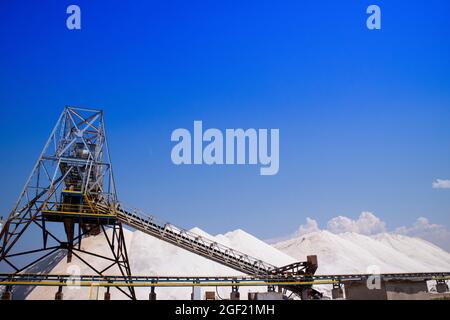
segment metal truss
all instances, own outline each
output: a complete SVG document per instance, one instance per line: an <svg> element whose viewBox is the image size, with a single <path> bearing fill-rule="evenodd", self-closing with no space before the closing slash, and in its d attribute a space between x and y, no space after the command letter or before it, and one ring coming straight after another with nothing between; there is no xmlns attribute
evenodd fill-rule
<svg viewBox="0 0 450 320"><path fill-rule="evenodd" d="M10 266L16 274L20 273L62 249L66 250L68 262L74 256L87 265L95 272L102 276L114 266L118 267L122 276L132 278L123 233L122 224L128 225L145 233L246 274L260 276L313 274L318 266L314 267L308 262L294 264L280 268L248 255L168 223L162 223L135 210L127 210L117 199L112 168L105 131L102 111L70 107L66 107L53 130L15 206L0 233L0 261ZM83 237L102 232L112 252L112 258L81 250L81 242ZM35 249L19 252L12 250L25 233L31 226L37 227L42 235L42 243ZM80 253L96 256L111 262L107 268L100 270L81 257ZM58 223L63 226L66 239L61 240L61 235L48 228L50 223ZM41 254L20 265L14 258ZM131 298L135 297L134 290L130 280L129 293L123 292ZM112 228L112 237L107 236L106 227ZM80 199L76 204L72 199Z"/></svg>
<svg viewBox="0 0 450 320"><path fill-rule="evenodd" d="M121 205L117 207L118 218L122 223L162 240L219 263L246 274L255 275L268 275L278 268L275 266L243 253L181 228L169 223L160 222L153 217L146 216L137 210L130 210Z"/></svg>
<svg viewBox="0 0 450 320"><path fill-rule="evenodd" d="M116 265L123 277L131 277L131 272L121 222L114 218L114 211L109 210L109 217L100 215L89 207L93 203L101 203L108 208L114 208L117 198L102 111L71 107L66 107L59 118L48 139L14 207L0 232L0 264L5 264L16 274L23 272L60 250L66 250L69 263L73 255L101 276ZM103 233L111 250L111 256L104 256L81 249L81 241L85 236ZM101 270L84 260L80 254L94 255L100 259L110 260L111 264L105 269ZM31 242L23 239L34 234L32 241L36 248L29 250L21 251L21 249ZM128 292L118 288L128 297L135 298L134 289L130 286ZM63 231L49 227L56 224L63 227ZM42 234L42 242L36 241L35 234ZM80 203L73 203L73 199L79 199Z"/></svg>
<svg viewBox="0 0 450 320"><path fill-rule="evenodd" d="M61 274L10 274L0 273L0 285L5 286L16 285L55 286L70 286L74 285L79 286L90 286L94 285L108 287L125 287L129 285L127 281L131 280L133 286L137 287L166 286L168 287L173 286L179 287L184 285L189 287L197 285L208 286L256 286L279 285L284 287L315 284L313 285L332 284L338 286L342 284L354 281L364 281L373 275L367 274L337 275L327 275L305 276L300 275L292 276L275 275L267 276L191 276L136 276L128 277L113 275L102 276L96 275L81 275L77 276ZM384 281L404 281L408 280L421 281L433 281L442 282L450 279L450 272L434 272L432 273L410 273L380 274L380 279Z"/></svg>
<svg viewBox="0 0 450 320"><path fill-rule="evenodd" d="M179 247L249 275L270 277L274 275L290 276L295 275L313 275L317 268L317 262L301 262L279 268L273 265L168 223L162 223L135 210L130 210L118 202L104 124L102 111L70 107L66 107L53 130L24 188L0 233L0 263L6 263L16 274L26 271L32 266L62 249L66 251L69 263L73 255L102 277L116 265L123 277L128 278L129 292L124 292L128 297L135 298L130 269L122 226L124 224ZM111 250L112 257L81 250L81 242L84 237L102 232ZM20 252L18 243L23 237L26 230L28 235L30 227L36 227L42 235L42 243L34 249ZM84 260L80 253L91 255L111 261L108 267L102 270ZM49 229L49 225L55 223L63 226L62 241L61 234ZM299 293L304 292L304 286L294 289ZM107 228L112 229L112 235L108 236ZM28 257L26 263L18 257Z"/></svg>

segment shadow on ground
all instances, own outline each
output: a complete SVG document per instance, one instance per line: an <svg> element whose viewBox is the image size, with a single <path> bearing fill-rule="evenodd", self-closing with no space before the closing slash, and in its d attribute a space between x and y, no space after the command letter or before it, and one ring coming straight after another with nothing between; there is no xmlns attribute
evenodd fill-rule
<svg viewBox="0 0 450 320"><path fill-rule="evenodd" d="M60 261L65 258L66 254L66 250L58 250L58 251L39 262L25 270L24 274L25 273L29 273L48 274L53 270ZM15 286L12 290L14 300L25 300L26 298L36 286Z"/></svg>

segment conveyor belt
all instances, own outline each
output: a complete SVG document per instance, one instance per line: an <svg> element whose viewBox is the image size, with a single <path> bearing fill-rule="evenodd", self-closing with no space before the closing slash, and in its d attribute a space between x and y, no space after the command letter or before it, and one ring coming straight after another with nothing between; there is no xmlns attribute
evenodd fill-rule
<svg viewBox="0 0 450 320"><path fill-rule="evenodd" d="M276 272L277 267L241 252L225 246L206 238L168 223L160 223L152 217L145 216L137 211L126 210L122 206L118 206L117 215L118 219L124 224L157 238L187 250L191 252L222 264L240 272L251 275L267 275Z"/></svg>

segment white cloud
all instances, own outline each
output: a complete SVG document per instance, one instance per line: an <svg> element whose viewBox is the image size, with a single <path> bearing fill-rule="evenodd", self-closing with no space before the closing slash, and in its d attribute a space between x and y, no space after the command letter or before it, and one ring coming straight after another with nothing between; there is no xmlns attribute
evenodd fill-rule
<svg viewBox="0 0 450 320"><path fill-rule="evenodd" d="M432 183L432 187L436 189L450 189L450 180L437 179Z"/></svg>
<svg viewBox="0 0 450 320"><path fill-rule="evenodd" d="M327 228L330 232L334 233L353 232L362 234L366 235L370 235L379 233L386 232L386 228L385 223L380 219L370 212L362 212L358 219L354 220L347 217L341 216L336 217L328 221Z"/></svg>
<svg viewBox="0 0 450 320"><path fill-rule="evenodd" d="M327 230L333 233L353 232L362 234L369 235L385 232L386 230L385 223L380 219L370 212L362 212L359 217L355 220L344 216L339 216L332 219L328 221L327 226ZM298 236L321 230L316 220L312 219L308 217L306 220L306 224L302 224L294 235Z"/></svg>
<svg viewBox="0 0 450 320"><path fill-rule="evenodd" d="M327 229L331 232L334 233L355 232L357 231L357 229L355 221L347 217L343 216L338 216L328 221L327 225Z"/></svg>
<svg viewBox="0 0 450 320"><path fill-rule="evenodd" d="M300 236L306 234L318 231L320 231L317 221L308 217L306 219L306 224L300 225L299 229L298 230L295 234L296 236Z"/></svg>
<svg viewBox="0 0 450 320"><path fill-rule="evenodd" d="M362 212L358 218L354 219L344 216L338 216L328 221L326 230L336 234L348 232L353 232L365 235L373 235L385 232L391 232L395 234L400 234L412 237L420 238L435 244L440 247L450 252L450 231L446 226L437 224L430 223L428 219L424 217L420 217L414 222L412 226L405 226L399 227L392 231L387 230L386 223L371 212ZM296 237L321 230L316 220L307 217L305 224L301 225L295 234L287 237L288 238Z"/></svg>
<svg viewBox="0 0 450 320"><path fill-rule="evenodd" d="M396 229L395 233L401 234L414 237L418 237L433 243L449 251L450 251L450 232L445 225L434 224L430 223L428 219L424 217L419 217L414 224L410 227L403 226Z"/></svg>

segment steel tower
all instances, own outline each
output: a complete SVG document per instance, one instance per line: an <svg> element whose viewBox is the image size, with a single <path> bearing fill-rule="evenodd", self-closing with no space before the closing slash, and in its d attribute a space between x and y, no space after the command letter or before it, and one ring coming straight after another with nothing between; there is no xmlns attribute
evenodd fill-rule
<svg viewBox="0 0 450 320"><path fill-rule="evenodd" d="M102 276L113 269L118 270L126 279L130 279L131 273L121 220L117 219L118 204L112 167L106 135L102 111L71 107L65 107L55 126L16 203L0 232L0 264L6 264L15 273L20 273L60 250L65 250L67 261L71 262L73 255L90 267L96 273ZM112 253L107 257L97 253L86 251L81 248L81 242L84 237L103 233ZM33 238L34 249L21 251L22 244L32 227L42 235L40 240L36 241L36 232ZM97 266L89 263L81 257L80 253L93 255L100 259L109 260L108 266L101 269ZM129 285L128 290L118 289L130 298L135 299L135 293L133 287ZM60 232L53 230L59 225Z"/></svg>
<svg viewBox="0 0 450 320"><path fill-rule="evenodd" d="M53 266L46 266L46 270L40 270L39 262L45 264L47 258L51 258L63 251L69 263L75 257L90 268L109 284L119 271L124 282L115 287L131 299L136 299L134 288L137 278L131 275L130 267L122 225L126 225L166 242L246 274L259 278L264 277L268 284L281 277L286 281L293 281L299 276L308 280L317 270L317 260L315 256L308 256L306 261L278 267L169 223L162 222L135 209L128 209L119 202L117 197L102 111L71 107L66 107L53 130L27 182L14 207L0 232L0 267L7 265L12 271L11 277L16 277L23 273L43 273L50 272ZM110 249L109 255L100 254L80 247L82 240L85 236L102 234ZM320 294L309 285L280 287L304 299ZM81 255L90 255L96 258L95 263L89 263ZM60 291L68 279L62 276ZM34 249L22 250L31 246L27 238L31 238Z"/></svg>

